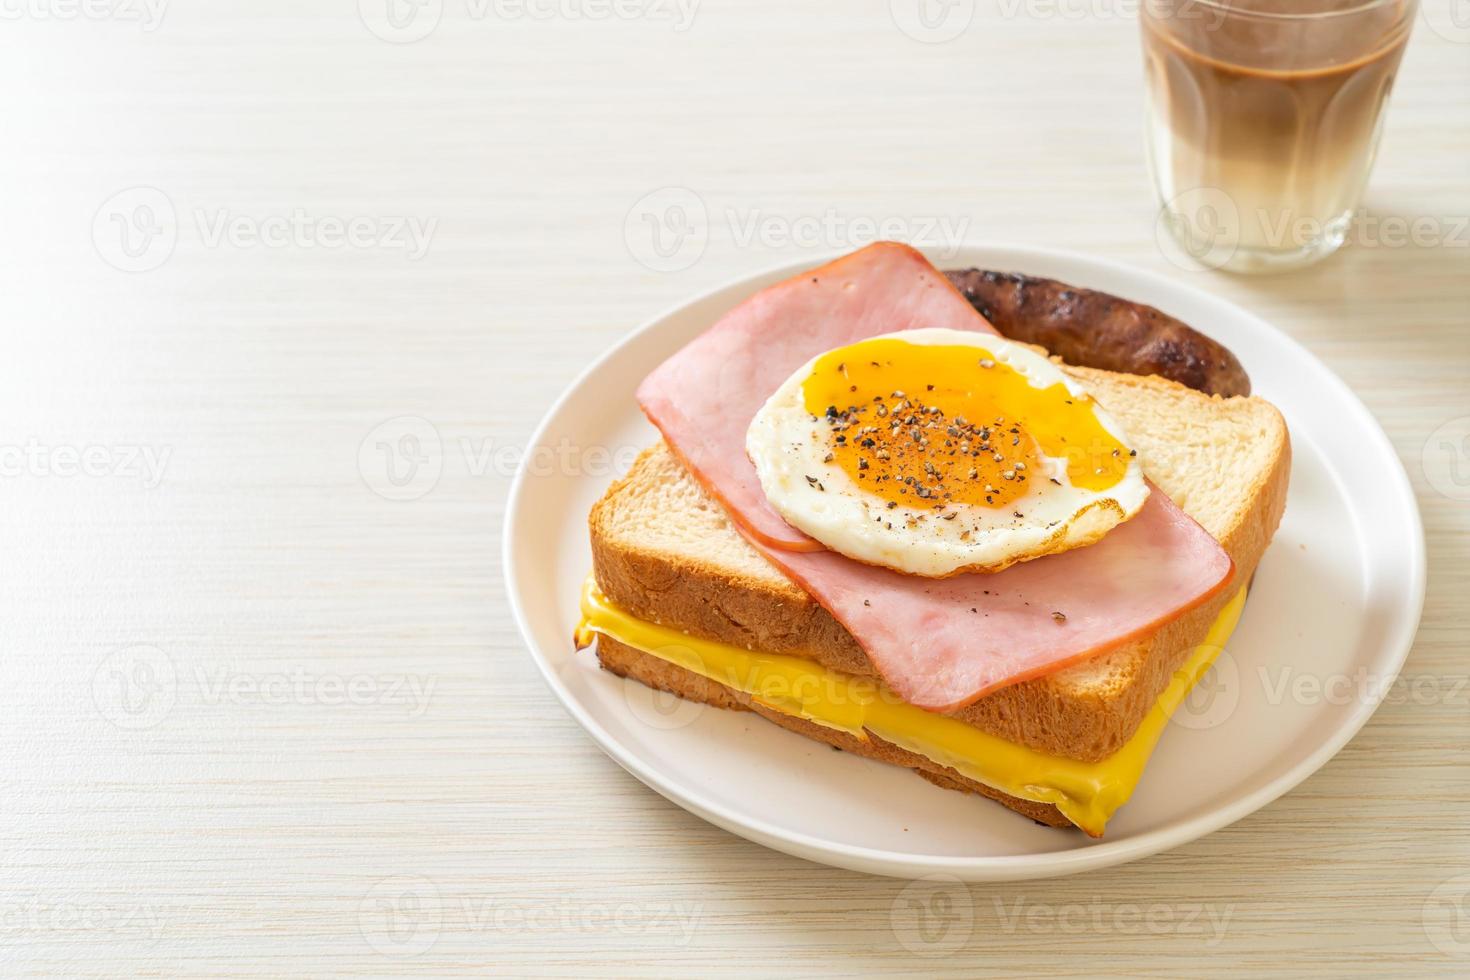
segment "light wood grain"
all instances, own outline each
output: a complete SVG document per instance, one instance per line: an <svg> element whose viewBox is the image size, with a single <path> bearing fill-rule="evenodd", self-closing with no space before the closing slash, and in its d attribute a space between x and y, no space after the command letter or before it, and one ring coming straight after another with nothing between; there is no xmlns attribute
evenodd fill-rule
<svg viewBox="0 0 1470 980"><path fill-rule="evenodd" d="M1083 249L1191 281L1252 308L1310 347L1359 393L1387 428L1419 491L1429 540L1430 594L1408 672L1444 686L1470 673L1470 503L1435 491L1456 459L1425 444L1443 423L1470 415L1470 246L1350 248L1325 265L1286 278L1249 280L1178 269L1159 253L1143 157L1137 25L1105 3L1080 20L1043 16L1048 7L981 2L967 32L945 45L916 43L896 28L886 3L705 0L687 31L657 20L473 19L459 0L423 41L390 45L365 29L352 3L219 2L171 5L154 31L127 22L20 15L0 30L0 75L6 84L0 282L8 348L0 376L0 444L109 449L109 475L63 477L28 469L0 480L0 968L6 973L815 975L819 973L1137 975L1463 973L1470 962L1470 925L1445 952L1453 912L1435 888L1470 869L1470 694L1384 707L1340 756L1295 792L1238 825L1144 863L1064 881L949 889L957 916L935 944L905 948L905 884L811 866L730 837L667 803L606 760L545 690L503 606L498 529L509 478L449 452L433 492L411 502L386 501L364 485L357 453L374 427L402 415L428 418L446 439L519 448L554 397L597 352L664 307L726 279L818 250L745 244L727 217L948 218L971 238ZM1470 212L1470 48L1420 26L1404 62L1368 204L1375 213L1463 221ZM289 215L295 207L317 216L435 219L431 250L416 262L395 249L209 246L193 215ZM104 262L90 234L95 213L117 192L141 184L163 190L185 225L171 257L155 270L125 274ZM624 238L624 217L642 196L671 185L693 189L711 214L707 251L688 269L661 274L636 263ZM170 697L125 714L113 675L158 663L157 649L176 671ZM119 471L128 446L170 453L158 486ZM1180 921L1195 906L1226 924Z"/></svg>

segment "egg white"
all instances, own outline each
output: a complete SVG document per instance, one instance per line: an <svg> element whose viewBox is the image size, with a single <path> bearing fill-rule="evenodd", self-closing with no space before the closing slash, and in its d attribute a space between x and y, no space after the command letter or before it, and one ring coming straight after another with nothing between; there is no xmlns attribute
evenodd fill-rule
<svg viewBox="0 0 1470 980"><path fill-rule="evenodd" d="M747 431L746 448L769 503L788 523L834 551L855 560L922 577L938 578L965 572L995 572L1015 563L1091 544L1139 511L1150 493L1139 457L1130 455L1123 477L1107 490L1092 490L1072 485L1064 458L1041 456L1026 494L1003 509L954 503L955 520L940 519L931 507L888 506L888 501L853 480L837 463L823 461L830 451L828 422L806 411L803 388L821 354L791 375L758 412ZM1042 389L1061 383L1075 396L1086 396L1085 388L1034 349L994 336L932 327L883 335L918 345L973 346L1025 376L1031 387ZM1130 444L1121 426L1095 401L1090 405L1101 426L1126 447Z"/></svg>

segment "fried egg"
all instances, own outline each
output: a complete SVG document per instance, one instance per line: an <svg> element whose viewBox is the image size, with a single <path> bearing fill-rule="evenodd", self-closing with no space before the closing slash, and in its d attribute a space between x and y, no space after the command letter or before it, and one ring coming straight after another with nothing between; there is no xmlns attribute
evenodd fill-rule
<svg viewBox="0 0 1470 980"><path fill-rule="evenodd" d="M1040 352L997 336L945 329L920 329L878 336L821 354L796 371L766 402L748 428L746 448L769 502L787 522L832 550L852 559L914 575L937 578L965 572L995 572L1019 562L1093 543L1140 510L1150 493L1138 456L1121 427L1080 385Z"/></svg>

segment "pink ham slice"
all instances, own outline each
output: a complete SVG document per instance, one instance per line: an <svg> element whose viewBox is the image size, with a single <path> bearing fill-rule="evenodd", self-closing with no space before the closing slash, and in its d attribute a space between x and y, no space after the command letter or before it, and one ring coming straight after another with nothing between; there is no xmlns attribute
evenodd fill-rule
<svg viewBox="0 0 1470 980"><path fill-rule="evenodd" d="M1231 579L1233 563L1216 541L1156 488L1140 513L1092 546L1020 564L993 575L963 575L941 580L927 580L856 562L830 551L801 553L758 547L823 606L857 639L889 686L906 702L935 711L954 710L1000 688L1049 673L1149 633L1220 591Z"/></svg>
<svg viewBox="0 0 1470 980"><path fill-rule="evenodd" d="M996 334L994 329L920 253L904 245L878 243L760 292L740 305L650 374L638 388L637 398L644 411L692 473L725 504L752 539L773 547L804 551L822 550L822 545L786 523L768 503L744 448L748 425L769 396L798 368L822 352L884 333L932 326Z"/></svg>
<svg viewBox="0 0 1470 980"><path fill-rule="evenodd" d="M819 353L885 332L934 326L996 332L922 255L905 245L881 242L770 288L746 301L650 374L637 391L641 407L693 474L722 503L749 539L850 631L890 687L907 702L936 712L958 709L999 688L1047 674L1145 635L1226 588L1234 572L1231 559L1211 536L1157 489L1139 514L1092 546L1016 565L998 574L925 579L865 565L832 552L789 526L769 507L744 447L746 429L765 399L794 371Z"/></svg>

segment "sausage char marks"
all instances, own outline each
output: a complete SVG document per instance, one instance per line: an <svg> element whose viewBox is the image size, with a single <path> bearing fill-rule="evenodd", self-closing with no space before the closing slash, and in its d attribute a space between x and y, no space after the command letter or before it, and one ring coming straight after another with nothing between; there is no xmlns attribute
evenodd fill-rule
<svg viewBox="0 0 1470 980"><path fill-rule="evenodd" d="M1226 397L1250 394L1250 381L1240 363L1227 348L1158 309L1098 291L1075 287L1050 279L979 269L947 271L946 276L976 309L1008 338L1042 346L1068 363L1123 373L1161 376L1197 390Z"/></svg>

